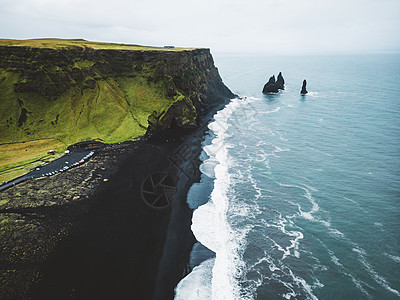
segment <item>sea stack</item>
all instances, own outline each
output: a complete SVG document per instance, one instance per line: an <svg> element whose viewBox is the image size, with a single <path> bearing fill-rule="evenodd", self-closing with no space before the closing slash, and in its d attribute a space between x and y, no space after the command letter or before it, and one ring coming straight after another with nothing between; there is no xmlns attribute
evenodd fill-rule
<svg viewBox="0 0 400 300"><path fill-rule="evenodd" d="M276 84L275 76L274 75L270 77L268 82L265 84L262 92L265 93L278 93L279 91L279 90Z"/></svg>
<svg viewBox="0 0 400 300"><path fill-rule="evenodd" d="M303 82L302 87L300 94L303 95L307 94L309 92L306 90L306 86L307 82L304 78Z"/></svg>
<svg viewBox="0 0 400 300"><path fill-rule="evenodd" d="M276 84L276 85L278 89L283 90L284 90L284 84L285 82L281 72L280 71L277 77Z"/></svg>
<svg viewBox="0 0 400 300"><path fill-rule="evenodd" d="M278 93L280 89L281 90L284 90L284 85L285 81L284 80L281 72L279 72L279 73L276 80L274 75L270 77L268 82L265 84L262 92L265 93Z"/></svg>

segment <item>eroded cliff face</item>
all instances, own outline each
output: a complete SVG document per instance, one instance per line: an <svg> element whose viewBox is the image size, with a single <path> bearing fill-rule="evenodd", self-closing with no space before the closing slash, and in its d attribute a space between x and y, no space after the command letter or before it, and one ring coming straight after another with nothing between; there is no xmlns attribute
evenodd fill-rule
<svg viewBox="0 0 400 300"><path fill-rule="evenodd" d="M229 90L222 82L208 49L176 49L168 51L162 49L128 50L105 46L104 49L93 48L88 41L84 46L42 47L0 44L0 146L11 143L32 142L42 145L44 140L53 142L42 147L51 147L61 152L70 144L84 140L99 139L109 143L125 141L141 136L156 128L167 128L172 126L192 127L197 125L197 118L211 107L233 96ZM1 162L0 165L15 164L11 159ZM33 157L27 156L21 161L35 160L38 156ZM6 152L11 149L0 149Z"/></svg>
<svg viewBox="0 0 400 300"><path fill-rule="evenodd" d="M184 102L188 115L174 116L181 125L193 122L196 116L208 107L223 99L234 95L224 86L208 49L200 49L177 51L155 51L97 50L89 48L74 47L61 49L55 49L2 46L0 50L0 56L2 108L2 115L9 114L11 121L22 119L17 126L22 128L26 123L39 122L40 116L48 112L43 110L37 115L26 118L22 112L24 107L29 112L31 102L40 100L43 108L56 106L56 101L65 101L66 95L73 99L70 109L74 110L82 106L91 95L96 96L96 100L103 97L114 98L115 102L110 104L129 110L120 100L125 100L127 106L136 104L132 110L133 114L158 112L156 116L160 117L167 112L171 105ZM166 100L163 106L156 102L144 103L141 108L136 98L141 98L140 89L148 89L154 98L145 100ZM12 109L7 111L4 104L13 104L9 102L14 99L13 107L21 107L19 113L12 118L16 112ZM139 127L147 127L146 121L137 120ZM101 95L101 92L109 92L109 95ZM56 114L54 120L58 119Z"/></svg>

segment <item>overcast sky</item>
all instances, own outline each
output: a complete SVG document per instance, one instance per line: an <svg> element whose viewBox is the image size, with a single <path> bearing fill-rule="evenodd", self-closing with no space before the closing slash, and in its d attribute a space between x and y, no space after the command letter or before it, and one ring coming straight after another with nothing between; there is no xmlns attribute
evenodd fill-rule
<svg viewBox="0 0 400 300"><path fill-rule="evenodd" d="M14 38L19 39L44 37L79 38L90 40L161 46L168 45L211 48L212 52L253 52L293 54L372 51L400 51L400 0L196 0L25 0L0 0L0 38Z"/></svg>

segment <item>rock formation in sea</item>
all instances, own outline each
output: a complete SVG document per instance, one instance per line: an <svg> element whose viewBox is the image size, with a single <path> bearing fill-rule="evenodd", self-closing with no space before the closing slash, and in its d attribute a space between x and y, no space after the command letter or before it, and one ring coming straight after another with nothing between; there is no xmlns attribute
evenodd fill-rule
<svg viewBox="0 0 400 300"><path fill-rule="evenodd" d="M270 77L268 82L265 84L262 92L265 93L278 93L280 89L281 90L284 90L284 84L285 82L281 72L279 72L279 73L276 80L274 75Z"/></svg>
<svg viewBox="0 0 400 300"><path fill-rule="evenodd" d="M278 88L278 89L283 90L284 90L284 84L285 82L281 72L280 71L277 77L276 84Z"/></svg>
<svg viewBox="0 0 400 300"><path fill-rule="evenodd" d="M307 89L306 91L306 86L307 82L304 78L303 82L302 87L300 94L304 95L308 93Z"/></svg>
<svg viewBox="0 0 400 300"><path fill-rule="evenodd" d="M278 85L277 87L275 77L274 75L270 77L268 82L265 84L262 92L265 93L277 93L279 92Z"/></svg>

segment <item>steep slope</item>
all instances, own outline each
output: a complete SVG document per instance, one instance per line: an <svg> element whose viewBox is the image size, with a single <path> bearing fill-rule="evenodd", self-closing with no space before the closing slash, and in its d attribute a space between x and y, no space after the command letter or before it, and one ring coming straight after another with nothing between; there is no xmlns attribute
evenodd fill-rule
<svg viewBox="0 0 400 300"><path fill-rule="evenodd" d="M82 40L68 40L48 39L22 41L0 40L0 154L0 181L7 180L22 174L49 158L46 151L53 149L60 153L69 145L83 140L98 139L108 143L119 142L136 138L155 128L164 128L172 126L189 127L196 126L197 117L209 107L233 95L223 84L208 49L178 49L152 48L133 45L126 45L95 43Z"/></svg>

